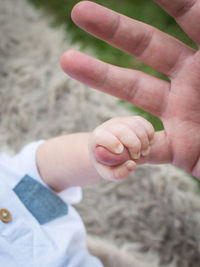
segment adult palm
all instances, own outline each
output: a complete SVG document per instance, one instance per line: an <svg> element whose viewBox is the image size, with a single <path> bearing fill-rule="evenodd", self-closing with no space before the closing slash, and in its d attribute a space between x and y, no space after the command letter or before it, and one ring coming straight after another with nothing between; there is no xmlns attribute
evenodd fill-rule
<svg viewBox="0 0 200 267"><path fill-rule="evenodd" d="M144 109L157 116L162 120L165 130L155 133L155 140L150 155L145 159L138 162L161 163L170 163L187 171L200 179L200 50L196 51L174 38L151 26L132 19L89 1L83 1L76 5L72 12L72 18L76 24L97 37L127 52L136 56L142 61L168 76L170 80L170 82L156 78L136 70L120 68L100 61L77 51L71 50L64 53L61 59L61 66L66 73L80 81L90 86L125 100L129 101L135 105ZM200 45L200 0L156 0L157 3L173 16L183 29L197 45Z"/></svg>

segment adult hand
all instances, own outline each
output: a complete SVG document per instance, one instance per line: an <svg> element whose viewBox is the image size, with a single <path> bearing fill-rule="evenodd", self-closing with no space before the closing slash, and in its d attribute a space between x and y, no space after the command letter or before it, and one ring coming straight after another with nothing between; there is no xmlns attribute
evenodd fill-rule
<svg viewBox="0 0 200 267"><path fill-rule="evenodd" d="M97 37L127 52L136 56L142 61L168 76L171 82L169 82L156 78L136 70L126 69L114 66L100 61L77 51L70 50L64 53L61 59L61 66L66 73L89 86L128 101L159 117L162 121L165 127L164 131L157 132L155 136L155 141L152 147L151 152L146 161L150 163L170 163L185 170L200 179L200 50L196 51L174 38L164 33L153 27L119 14L92 2L86 1L82 1L75 6L72 12L72 18L76 24ZM173 16L183 29L198 46L200 45L200 0L156 0L157 3Z"/></svg>

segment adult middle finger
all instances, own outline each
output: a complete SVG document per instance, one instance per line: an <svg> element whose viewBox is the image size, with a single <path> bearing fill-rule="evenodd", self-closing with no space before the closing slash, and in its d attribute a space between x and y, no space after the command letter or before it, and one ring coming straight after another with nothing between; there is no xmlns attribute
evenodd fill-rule
<svg viewBox="0 0 200 267"><path fill-rule="evenodd" d="M99 38L127 52L136 56L145 63L172 78L176 75L177 71L183 66L184 59L194 54L194 50L181 42L151 26L146 24L129 18L125 16L101 6L95 3L87 1L82 1L75 6L72 12L72 19L77 25Z"/></svg>

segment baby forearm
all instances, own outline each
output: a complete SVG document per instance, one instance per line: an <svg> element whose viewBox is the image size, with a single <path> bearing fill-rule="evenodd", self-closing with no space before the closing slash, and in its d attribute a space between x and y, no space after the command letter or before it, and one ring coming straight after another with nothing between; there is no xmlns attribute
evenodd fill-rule
<svg viewBox="0 0 200 267"><path fill-rule="evenodd" d="M56 191L61 191L69 187L74 186L83 186L91 182L99 179L100 177L93 165L89 156L88 147L88 141L90 134L88 133L77 133L53 138L47 141L41 145L38 149L36 156L37 167L42 178L46 184Z"/></svg>

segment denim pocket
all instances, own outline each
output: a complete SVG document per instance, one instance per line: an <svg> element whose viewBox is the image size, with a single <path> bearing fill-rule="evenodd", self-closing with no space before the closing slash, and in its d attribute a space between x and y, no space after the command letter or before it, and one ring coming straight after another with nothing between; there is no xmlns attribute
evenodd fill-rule
<svg viewBox="0 0 200 267"><path fill-rule="evenodd" d="M68 207L66 203L51 190L44 186L40 183L28 175L25 175L18 184L17 184L13 190L18 197L24 205L40 224L42 225L58 218L64 216L68 214Z"/></svg>

